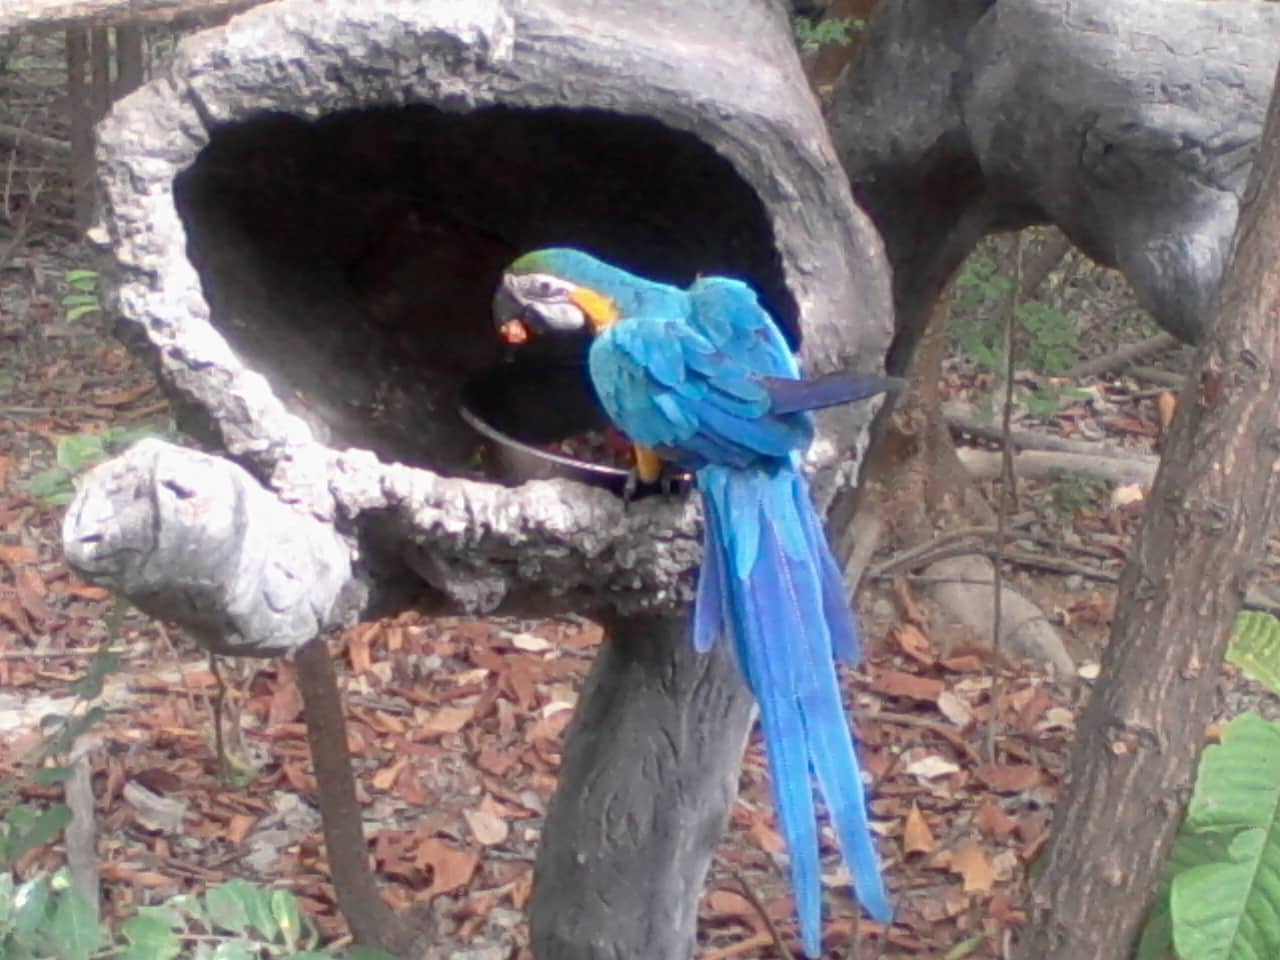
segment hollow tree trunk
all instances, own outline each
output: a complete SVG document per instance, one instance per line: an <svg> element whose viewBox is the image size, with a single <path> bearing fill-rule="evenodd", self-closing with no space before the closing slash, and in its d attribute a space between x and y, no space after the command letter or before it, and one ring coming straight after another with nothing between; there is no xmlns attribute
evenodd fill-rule
<svg viewBox="0 0 1280 960"><path fill-rule="evenodd" d="M535 954L548 960L660 957L676 960L693 956L699 899L716 841L725 828L736 793L739 764L755 708L725 645L707 657L693 652L685 617L607 618L604 645L589 677L569 732L557 793L548 814L536 868L530 920Z"/></svg>
<svg viewBox="0 0 1280 960"><path fill-rule="evenodd" d="M1280 277L1273 254L1280 246L1280 97L1273 96L1259 155L1251 176L1233 259L1222 289L1218 313L1198 354L1197 371L1184 390L1132 558L1122 578L1117 612L1099 681L1080 724L1070 763L1071 786L1058 807L1044 868L1033 885L1032 914L1016 955L1023 960L1121 960L1130 954L1172 846L1215 702L1216 683L1232 628L1280 504L1280 437L1274 414L1280 407Z"/></svg>

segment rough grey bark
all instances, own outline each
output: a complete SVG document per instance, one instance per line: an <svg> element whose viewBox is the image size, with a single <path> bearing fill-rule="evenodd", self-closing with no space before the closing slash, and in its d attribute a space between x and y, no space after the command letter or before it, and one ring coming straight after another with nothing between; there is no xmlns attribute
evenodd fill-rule
<svg viewBox="0 0 1280 960"><path fill-rule="evenodd" d="M1280 7L1243 0L1203 3L1192 0L1038 0L1034 2L882 0L856 61L837 85L831 111L832 133L860 201L881 229L894 270L897 331L889 367L903 369L947 280L985 233L1051 222L1092 258L1122 270L1159 324L1179 337L1195 341L1203 334L1226 258L1250 162L1255 153L1280 47Z"/></svg>
<svg viewBox="0 0 1280 960"><path fill-rule="evenodd" d="M1216 701L1217 682L1235 618L1257 570L1280 503L1280 436L1274 418L1280 403L1280 273L1274 263L1280 241L1280 97L1274 97L1216 317L1197 356L1197 376L1188 378L1130 564L1121 581L1117 612L1098 684L1083 716L1070 761L1071 787L1059 805L1043 866L1033 884L1030 916L1016 955L1023 960L1123 960L1130 956L1174 841Z"/></svg>
<svg viewBox="0 0 1280 960"><path fill-rule="evenodd" d="M725 646L706 657L695 653L688 642L688 624L684 617L606 618L609 641L593 667L568 734L560 777L577 788L558 792L548 812L545 830L556 836L578 836L577 845L544 843L537 862L530 917L535 955L556 960L594 960L600 958L693 956L698 902L716 841L724 830L737 789L737 766L723 763L723 754L740 755L754 714L753 703Z"/></svg>
<svg viewBox="0 0 1280 960"><path fill-rule="evenodd" d="M350 552L333 528L301 513L270 494L243 469L223 459L147 438L85 476L63 522L64 554L69 564L84 576L126 596L151 616L183 623L209 650L226 655L274 656L297 648L340 619L362 595L352 575Z"/></svg>
<svg viewBox="0 0 1280 960"><path fill-rule="evenodd" d="M548 958L566 943L581 957L652 957L651 928L661 926L673 960L692 953L697 893L732 794L748 713L741 687L719 658L694 658L677 623L690 601L698 519L693 504L649 499L624 510L615 495L559 479L514 486L489 447L455 413L461 399L484 401L490 420L539 443L600 423L577 363L546 356L504 365L488 308L502 266L523 250L554 243L575 243L672 283L719 271L750 279L800 348L808 369L877 368L890 334L889 281L874 230L856 208L793 49L787 17L768 0L598 3L587 0L433 0L419 3L280 0L182 42L170 72L119 103L100 127L100 180L118 287L115 300L130 337L153 357L187 427L249 471L269 494L340 538L352 571L346 587L309 598L331 623L406 607L534 614L576 609L606 621L606 651L580 709L602 722L574 724L555 810L545 832L534 928ZM823 506L849 489L871 406L824 413L810 460ZM614 913L578 910L576 898L548 892L586 877ZM629 850L651 840L670 856L631 857ZM187 542L210 536L193 517ZM255 508L240 511L246 531L258 524ZM587 873L559 875L582 858Z"/></svg>

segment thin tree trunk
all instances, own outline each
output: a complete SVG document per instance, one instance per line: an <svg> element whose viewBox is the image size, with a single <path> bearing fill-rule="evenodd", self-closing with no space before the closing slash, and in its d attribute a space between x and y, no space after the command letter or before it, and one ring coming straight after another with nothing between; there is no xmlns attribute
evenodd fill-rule
<svg viewBox="0 0 1280 960"><path fill-rule="evenodd" d="M1083 717L1070 762L1071 786L1058 807L1044 868L1032 887L1029 918L1016 955L1021 960L1122 960L1129 957L1174 840L1215 699L1215 687L1232 626L1268 534L1280 492L1280 432L1274 422L1280 399L1280 274L1274 266L1274 251L1280 248L1280 99L1273 96L1235 241L1235 252L1221 291L1217 317L1198 356L1198 371L1185 388L1132 559L1121 581L1118 609L1100 680Z"/></svg>
<svg viewBox="0 0 1280 960"><path fill-rule="evenodd" d="M299 650L296 657L299 690L303 699L305 724L316 780L326 851L338 904L358 944L375 945L391 951L405 947L405 927L393 911L381 900L370 863L348 745L344 709L326 640L322 635Z"/></svg>
<svg viewBox="0 0 1280 960"><path fill-rule="evenodd" d="M76 223L82 229L89 227L93 214L92 184L95 173L93 138L94 113L87 74L89 63L89 35L85 28L77 27L66 30L66 53L68 88L68 117L70 129L72 186Z"/></svg>
<svg viewBox="0 0 1280 960"><path fill-rule="evenodd" d="M631 617L606 621L606 643L597 657L567 736L558 790L549 811L537 864L530 916L534 951L539 960L683 960L693 955L698 904L713 850L724 829L737 791L737 776L746 735L754 714L752 701L723 643L709 656L693 651L687 618Z"/></svg>
<svg viewBox="0 0 1280 960"><path fill-rule="evenodd" d="M118 26L116 30L116 84L114 94L115 99L119 99L141 86L145 78L146 61L142 27L136 24Z"/></svg>

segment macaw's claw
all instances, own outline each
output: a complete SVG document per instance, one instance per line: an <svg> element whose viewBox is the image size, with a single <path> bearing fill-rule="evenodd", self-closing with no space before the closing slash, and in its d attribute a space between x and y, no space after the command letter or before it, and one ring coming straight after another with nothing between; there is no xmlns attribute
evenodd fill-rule
<svg viewBox="0 0 1280 960"><path fill-rule="evenodd" d="M628 508L631 502L653 495L668 497L682 496L690 490L691 476L677 465L664 461L656 479L651 481L643 479L639 471L635 468L628 470L622 493L624 508Z"/></svg>

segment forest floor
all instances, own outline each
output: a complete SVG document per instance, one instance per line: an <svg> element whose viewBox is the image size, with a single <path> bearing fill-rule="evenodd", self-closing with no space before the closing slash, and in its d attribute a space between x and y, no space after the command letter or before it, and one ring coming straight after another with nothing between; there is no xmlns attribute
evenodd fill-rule
<svg viewBox="0 0 1280 960"><path fill-rule="evenodd" d="M105 915L114 924L146 905L239 878L295 892L327 943L347 937L328 876L294 668L278 659L223 667L231 774L222 776L212 734L217 678L194 644L77 579L61 560L60 525L75 468L145 432L173 437L168 405L147 367L111 337L111 321L99 311L71 316L96 254L55 225L15 231L22 210L7 198L0 216L0 817L16 804L48 805L62 794L34 777L46 716L84 713L71 688L103 647L121 659L99 699L106 713L82 738L92 765ZM1025 879L1045 841L1075 725L1116 605L1114 584L1142 511L1142 489L1071 478L1020 484L1013 540L1051 559L1073 558L1080 570L1054 573L1030 564L1010 568L1011 582L1031 595L1068 638L1080 675L1057 681L1033 666L994 659L982 643L934 630L908 575L871 586L862 600L869 659L845 680L871 788L872 817L899 912L891 929L857 919L831 835L825 834L828 957L1001 958L1018 923ZM529 956L524 916L541 822L556 782L562 736L601 634L588 620L433 619L410 613L346 630L336 654L369 845L387 902L398 908L430 903L441 957L486 960ZM772 927L799 953L759 736L748 748L730 827L718 850L701 907L700 958L779 957ZM1053 386L1055 403L1019 411L1018 427L1157 452L1166 387L1112 375ZM1051 287L1059 309L1073 323L1073 350L1101 353L1147 334L1117 277L1069 258ZM963 320L943 389L949 399L981 409L992 378L970 352L981 319ZM66 851L57 839L28 851L11 866L21 878L60 867ZM1258 691L1232 671L1223 676L1223 719L1261 701ZM1178 347L1146 362L1176 374L1187 362Z"/></svg>

